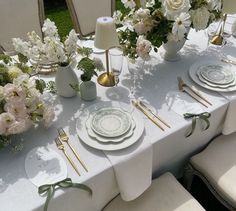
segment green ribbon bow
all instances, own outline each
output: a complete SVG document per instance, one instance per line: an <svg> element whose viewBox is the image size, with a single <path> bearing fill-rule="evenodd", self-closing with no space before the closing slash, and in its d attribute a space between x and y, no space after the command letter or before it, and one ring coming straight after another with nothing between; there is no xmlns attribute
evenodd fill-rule
<svg viewBox="0 0 236 211"><path fill-rule="evenodd" d="M89 192L89 194L92 194L92 190L87 186L83 184L73 183L71 179L70 178L66 178L66 179L60 181L53 184L47 184L43 185L38 188L38 192L40 195L46 193L47 195L46 201L44 207L44 211L47 211L48 205L50 200L53 196L55 191L60 188L67 188L72 187L81 189L85 190Z"/></svg>
<svg viewBox="0 0 236 211"><path fill-rule="evenodd" d="M202 127L203 132L204 131L208 129L210 125L210 123L208 119L211 115L211 114L207 112L204 112L199 114L185 113L183 118L188 119L192 118L192 123L191 127L187 132L185 136L187 137L191 136L195 129L196 125L197 119L202 120L204 123L205 121L205 126Z"/></svg>

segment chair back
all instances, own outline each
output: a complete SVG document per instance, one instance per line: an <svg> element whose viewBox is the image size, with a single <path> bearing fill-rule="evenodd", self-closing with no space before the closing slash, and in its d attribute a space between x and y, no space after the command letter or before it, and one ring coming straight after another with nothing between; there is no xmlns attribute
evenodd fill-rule
<svg viewBox="0 0 236 211"><path fill-rule="evenodd" d="M0 3L0 44L4 49L6 51L13 51L12 38L18 38L26 39L27 35L27 32L35 31L38 35L42 37L42 27L45 15L44 14L44 7L43 0L1 0Z"/></svg>
<svg viewBox="0 0 236 211"><path fill-rule="evenodd" d="M83 36L90 35L88 34L92 34L95 32L96 22L97 18L104 16L108 16L110 17L112 16L115 9L115 0L66 0L67 5L71 16L74 28L76 32Z"/></svg>

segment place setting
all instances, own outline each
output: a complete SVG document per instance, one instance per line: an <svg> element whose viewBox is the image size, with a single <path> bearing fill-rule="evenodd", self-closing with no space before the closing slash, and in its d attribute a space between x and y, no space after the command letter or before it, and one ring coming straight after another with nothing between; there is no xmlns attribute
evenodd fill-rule
<svg viewBox="0 0 236 211"><path fill-rule="evenodd" d="M189 72L190 78L199 85L205 88L213 91L222 92L227 92L236 91L236 86L235 75L236 67L232 64L224 62L219 59L213 58L204 59L196 62L190 67Z"/></svg>
<svg viewBox="0 0 236 211"><path fill-rule="evenodd" d="M113 151L123 149L128 147L137 142L143 133L144 129L144 125L143 121L138 112L133 109L130 105L124 103L112 102L102 102L91 105L84 110L82 115L78 118L76 127L78 136L81 141L87 145L93 148L101 150L109 151Z"/></svg>

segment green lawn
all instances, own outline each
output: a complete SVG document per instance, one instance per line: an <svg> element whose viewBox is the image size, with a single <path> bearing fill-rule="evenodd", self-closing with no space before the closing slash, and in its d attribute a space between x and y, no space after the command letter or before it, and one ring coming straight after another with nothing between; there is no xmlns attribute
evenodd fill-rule
<svg viewBox="0 0 236 211"><path fill-rule="evenodd" d="M73 24L72 24L70 15L66 6L66 4L62 5L56 6L54 4L53 8L46 7L45 10L46 17L55 22L58 28L59 34L61 38L65 37L73 27ZM116 8L118 9L122 8L121 0L116 0ZM98 0L94 0L96 1Z"/></svg>

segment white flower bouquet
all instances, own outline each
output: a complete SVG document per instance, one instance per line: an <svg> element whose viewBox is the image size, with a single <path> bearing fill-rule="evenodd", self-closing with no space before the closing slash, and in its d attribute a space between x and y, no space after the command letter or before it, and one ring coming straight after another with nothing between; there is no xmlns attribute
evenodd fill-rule
<svg viewBox="0 0 236 211"><path fill-rule="evenodd" d="M52 107L46 103L43 97L42 92L43 92L40 80L36 79L32 77L27 73L23 72L20 68L11 64L6 64L1 61L0 64L0 148L1 148L10 144L15 145L11 143L11 135L23 133L33 126L37 126L39 122L43 122L44 126L48 127L51 125L54 118L54 111ZM1 57L6 57L0 54Z"/></svg>
<svg viewBox="0 0 236 211"><path fill-rule="evenodd" d="M123 12L119 11L114 12L114 16L116 23L121 29L119 33L120 42L124 49L124 54L133 59L139 57L144 59L148 59L150 51L153 45L156 52L158 47L170 40L180 41L186 37L189 29L193 27L196 31L206 29L208 25L221 17L222 1L220 0L121 0L125 8Z"/></svg>
<svg viewBox="0 0 236 211"><path fill-rule="evenodd" d="M19 38L13 38L13 45L16 52L21 54L26 57L30 60L36 62L40 64L60 64L58 65L64 64L65 67L67 63L68 65L75 55L77 50L77 43L78 39L75 30L71 30L69 34L66 38L64 42L61 41L58 32L58 30L54 22L53 22L48 19L47 18L44 22L42 29L43 35L43 39L33 31L28 33L28 41L25 41Z"/></svg>

